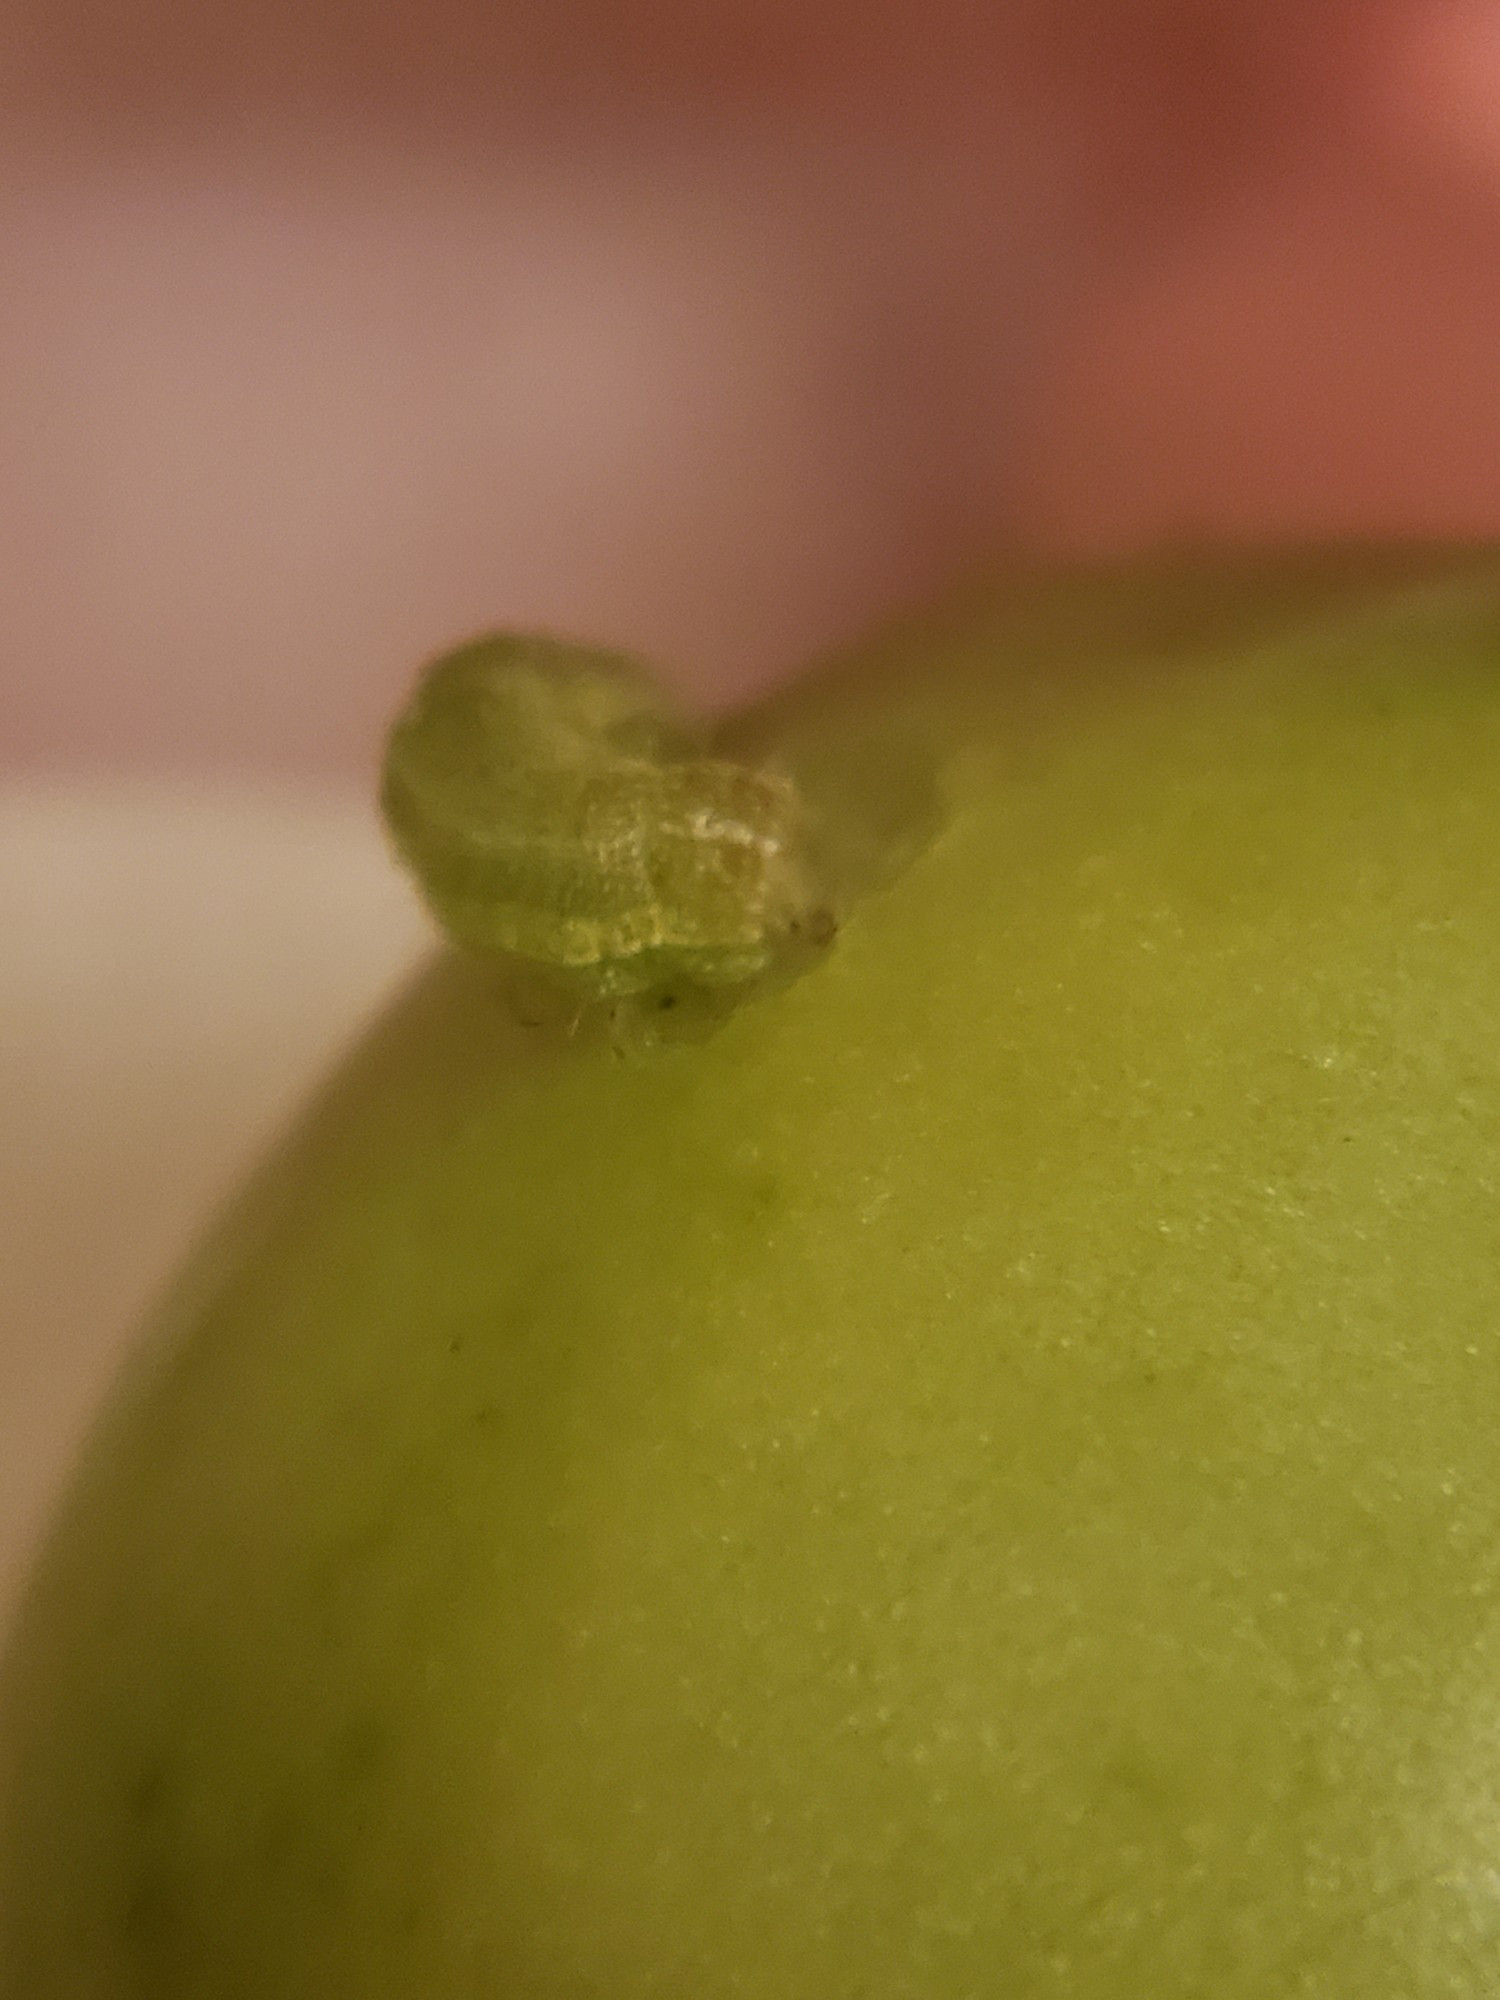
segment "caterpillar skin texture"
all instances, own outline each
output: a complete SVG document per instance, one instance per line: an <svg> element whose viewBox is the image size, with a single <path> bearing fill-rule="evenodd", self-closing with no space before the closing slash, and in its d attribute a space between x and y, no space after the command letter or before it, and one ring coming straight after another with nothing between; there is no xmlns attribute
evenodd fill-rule
<svg viewBox="0 0 1500 2000"><path fill-rule="evenodd" d="M751 982L774 967L787 945L828 931L807 859L803 805L794 783L775 771L709 755L702 736L671 714L643 667L627 657L540 637L502 635L479 640L437 661L423 677L391 736L381 800L394 842L446 932L465 948L522 959L559 975L586 998L612 998L684 985L719 989Z"/></svg>

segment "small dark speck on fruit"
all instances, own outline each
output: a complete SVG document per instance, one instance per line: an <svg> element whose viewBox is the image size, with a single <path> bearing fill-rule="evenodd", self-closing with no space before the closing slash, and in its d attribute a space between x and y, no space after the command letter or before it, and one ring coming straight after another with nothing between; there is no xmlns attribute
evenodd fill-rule
<svg viewBox="0 0 1500 2000"><path fill-rule="evenodd" d="M138 1873L129 1888L124 1911L125 1928L139 1944L158 1945L177 1927L177 1912L174 1899L164 1873L159 1868L147 1867Z"/></svg>
<svg viewBox="0 0 1500 2000"><path fill-rule="evenodd" d="M369 1716L354 1719L342 1733L334 1745L334 1760L337 1770L346 1778L357 1780L371 1777L389 1760L390 1736L384 1725Z"/></svg>
<svg viewBox="0 0 1500 2000"><path fill-rule="evenodd" d="M267 1812L259 1831L258 1853L261 1859L274 1867L283 1864L301 1844L305 1835L305 1823L302 1813L285 1801L275 1801Z"/></svg>
<svg viewBox="0 0 1500 2000"><path fill-rule="evenodd" d="M154 1758L138 1771L128 1789L127 1805L130 1816L137 1821L148 1822L160 1817L167 1803L170 1784L169 1767L165 1758Z"/></svg>
<svg viewBox="0 0 1500 2000"><path fill-rule="evenodd" d="M776 1175L769 1173L752 1176L747 1184L748 1210L752 1219L760 1220L778 1206L781 1199L781 1185Z"/></svg>

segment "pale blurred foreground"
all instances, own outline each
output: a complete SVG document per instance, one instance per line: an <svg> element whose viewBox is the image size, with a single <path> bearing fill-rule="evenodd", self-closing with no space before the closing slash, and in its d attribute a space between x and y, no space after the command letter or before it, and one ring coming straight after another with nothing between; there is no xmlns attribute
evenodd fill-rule
<svg viewBox="0 0 1500 2000"><path fill-rule="evenodd" d="M424 950L429 935L414 901L389 860L367 794L251 786L11 784L0 790L0 1404L0 1620L10 1609L28 1551L133 1331L207 1216L271 1141L331 1060Z"/></svg>

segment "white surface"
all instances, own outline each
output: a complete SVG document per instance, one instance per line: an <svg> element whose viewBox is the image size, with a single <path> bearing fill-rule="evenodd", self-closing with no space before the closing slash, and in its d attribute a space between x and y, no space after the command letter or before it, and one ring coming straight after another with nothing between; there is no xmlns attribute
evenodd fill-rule
<svg viewBox="0 0 1500 2000"><path fill-rule="evenodd" d="M27 1554L133 1329L216 1202L228 1193L331 1060L427 948L429 932L405 883L388 859L367 797L234 786L70 786L9 783L0 793L0 1617L12 1600Z"/></svg>

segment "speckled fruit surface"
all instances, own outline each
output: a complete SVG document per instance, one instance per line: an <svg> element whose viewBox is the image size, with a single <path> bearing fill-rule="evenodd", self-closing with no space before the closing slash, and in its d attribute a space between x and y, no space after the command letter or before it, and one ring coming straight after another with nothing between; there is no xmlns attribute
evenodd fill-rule
<svg viewBox="0 0 1500 2000"><path fill-rule="evenodd" d="M1490 2000L1500 1965L1500 556L1392 550L1020 580L810 678L736 726L813 772L891 791L930 759L940 824L807 972L700 1036L625 1055L605 1036L528 1030L473 964L438 961L348 1064L192 1264L99 1433L33 1581L0 1692L0 1994L25 2000Z"/></svg>

